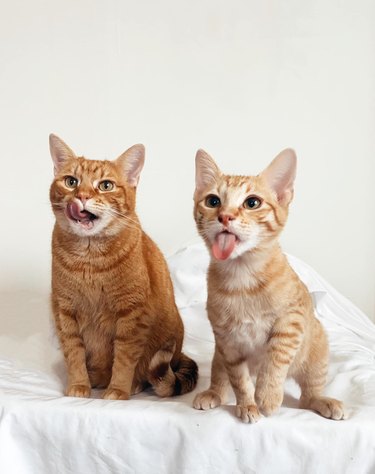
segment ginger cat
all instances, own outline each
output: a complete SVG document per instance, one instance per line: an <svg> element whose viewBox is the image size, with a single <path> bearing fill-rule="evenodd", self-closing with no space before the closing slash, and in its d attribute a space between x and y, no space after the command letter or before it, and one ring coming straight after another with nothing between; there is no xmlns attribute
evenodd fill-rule
<svg viewBox="0 0 375 474"><path fill-rule="evenodd" d="M242 421L253 423L258 421L262 413L267 416L279 409L283 400L283 385L287 376L293 377L301 387L300 407L316 411L325 417L339 420L344 418L343 402L322 396L326 381L328 360L328 345L325 333L319 321L315 318L312 301L306 287L289 265L278 244L278 237L286 222L289 205L293 196L293 186L296 170L296 156L293 150L287 149L278 155L259 176L230 176L222 174L212 158L201 149L196 154L196 182L194 215L198 230L211 253L211 260L208 272L208 291L207 310L215 338L215 351L212 363L211 384L209 389L197 395L193 403L194 408L204 410L216 407L224 402L230 384L236 395L236 414ZM255 389L250 375L257 375Z"/></svg>
<svg viewBox="0 0 375 474"><path fill-rule="evenodd" d="M50 199L56 219L52 242L52 305L57 331L65 359L68 375L67 396L90 397L91 387L105 387L103 399L127 399L151 383L157 395L162 397L186 393L194 389L198 375L197 364L181 352L184 331L183 324L175 304L173 289L166 262L154 242L143 232L135 211L136 188L144 162L144 145L134 145L114 161L89 160L78 156L57 136L50 134L50 148L55 170L55 178L50 189Z"/></svg>

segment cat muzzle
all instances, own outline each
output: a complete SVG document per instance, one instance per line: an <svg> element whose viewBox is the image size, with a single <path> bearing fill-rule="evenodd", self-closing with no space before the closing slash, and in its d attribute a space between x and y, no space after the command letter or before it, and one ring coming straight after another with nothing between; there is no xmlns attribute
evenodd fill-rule
<svg viewBox="0 0 375 474"><path fill-rule="evenodd" d="M89 229L93 227L93 222L99 217L85 209L81 210L76 202L72 202L67 205L66 212L68 218L76 223L80 224L84 227Z"/></svg>

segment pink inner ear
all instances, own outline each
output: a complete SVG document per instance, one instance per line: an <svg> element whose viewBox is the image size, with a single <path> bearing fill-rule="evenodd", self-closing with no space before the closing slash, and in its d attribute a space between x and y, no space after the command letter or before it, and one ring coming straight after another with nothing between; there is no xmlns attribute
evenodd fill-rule
<svg viewBox="0 0 375 474"><path fill-rule="evenodd" d="M133 146L124 152L116 161L116 162L124 173L127 181L130 186L135 187L137 186L142 168L143 170L145 155L145 149L142 144L138 144Z"/></svg>
<svg viewBox="0 0 375 474"><path fill-rule="evenodd" d="M279 202L283 204L288 204L293 196L293 186L296 173L296 155L293 149L286 149L279 154L263 172L262 175L266 181L276 194Z"/></svg>
<svg viewBox="0 0 375 474"><path fill-rule="evenodd" d="M214 184L222 173L211 156L203 150L201 149L197 151L195 160L196 164L196 191L202 191L210 185Z"/></svg>
<svg viewBox="0 0 375 474"><path fill-rule="evenodd" d="M54 169L55 175L60 172L61 169L66 161L73 158L77 158L74 153L66 144L66 143L57 136L53 134L50 134L49 139L50 151L54 164Z"/></svg>

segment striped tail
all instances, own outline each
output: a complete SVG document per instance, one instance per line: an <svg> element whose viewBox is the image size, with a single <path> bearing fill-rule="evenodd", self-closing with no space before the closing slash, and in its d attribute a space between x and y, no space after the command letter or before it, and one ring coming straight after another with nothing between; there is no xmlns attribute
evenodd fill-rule
<svg viewBox="0 0 375 474"><path fill-rule="evenodd" d="M156 394L161 397L166 397L185 394L193 390L197 384L198 376L198 367L194 360L182 353L176 365L172 370L170 363L174 353L175 343L158 351L153 357L149 366L149 382L153 387Z"/></svg>

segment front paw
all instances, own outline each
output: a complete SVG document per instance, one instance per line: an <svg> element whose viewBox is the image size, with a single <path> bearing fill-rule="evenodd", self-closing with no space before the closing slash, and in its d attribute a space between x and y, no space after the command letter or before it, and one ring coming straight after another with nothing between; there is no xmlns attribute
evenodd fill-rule
<svg viewBox="0 0 375 474"><path fill-rule="evenodd" d="M70 385L69 385L66 391L66 396L75 397L86 398L90 398L91 388L92 387L84 385L80 384L72 384Z"/></svg>
<svg viewBox="0 0 375 474"><path fill-rule="evenodd" d="M129 393L126 392L122 390L115 388L108 387L105 391L103 395L103 399L112 400L128 400L130 397Z"/></svg>
<svg viewBox="0 0 375 474"><path fill-rule="evenodd" d="M243 405L237 405L236 408L236 416L242 420L243 422L253 424L257 422L261 417L261 415L259 411L257 406L254 404L250 404L252 405L241 406Z"/></svg>
<svg viewBox="0 0 375 474"><path fill-rule="evenodd" d="M195 409L202 410L206 410L210 409L215 408L221 405L221 399L218 393L217 393L213 390L209 389L196 395L196 396L193 402L193 406Z"/></svg>
<svg viewBox="0 0 375 474"><path fill-rule="evenodd" d="M260 410L266 417L276 412L280 407L282 403L284 395L283 388L274 388L261 386L257 386L255 393L255 399Z"/></svg>

